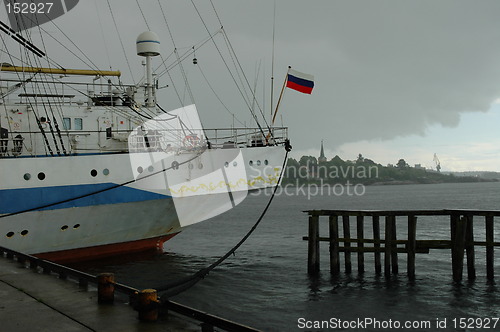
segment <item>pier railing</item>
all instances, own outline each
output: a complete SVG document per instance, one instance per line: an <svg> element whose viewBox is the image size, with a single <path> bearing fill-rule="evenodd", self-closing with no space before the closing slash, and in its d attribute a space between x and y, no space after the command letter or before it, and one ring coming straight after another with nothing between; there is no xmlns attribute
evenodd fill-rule
<svg viewBox="0 0 500 332"><path fill-rule="evenodd" d="M141 291L137 289L114 281L114 275L109 279L109 273L101 274L106 278L101 278L101 276L96 276L49 261L45 260L7 248L0 247L0 258L5 257L12 260L17 260L20 264L27 265L34 270L40 269L46 274L57 274L61 280L70 278L78 281L80 287L87 287L89 283L97 285L99 293L99 303L109 303L109 294L112 302L114 297L113 292L117 291L130 297L130 304L135 306L139 313L139 319L144 320L155 320L153 319L141 319L141 312L140 304L142 295L149 296L151 289ZM154 299L143 305L146 316L152 311L163 308L201 323L201 331L214 331L214 327L227 331L250 332L258 332L259 330L210 314L170 300L160 301ZM99 288L103 285L104 293L108 293L111 284L112 293L102 295Z"/></svg>
<svg viewBox="0 0 500 332"><path fill-rule="evenodd" d="M345 272L349 274L352 270L351 254L356 252L358 273L363 273L365 269L365 253L374 253L375 273L382 274L381 256L384 255L384 274L387 276L399 273L398 254L407 254L407 273L410 280L415 280L415 259L417 253L429 253L429 249L447 249L451 250L453 277L454 281L462 281L465 252L467 256L467 263L468 279L476 279L475 258L475 246L486 247L486 274L488 280L494 280L494 248L500 246L500 242L494 242L494 219L500 217L500 211L470 210L393 210L381 211L359 210L308 210L309 220L309 235L303 239L308 241L308 274L313 275L318 274L320 269L320 242L325 241L330 243L330 273L337 276L340 272L340 253L344 253ZM418 217L441 216L448 217L450 224L450 236L446 239L417 239ZM328 217L329 237L320 237L319 232L320 228L319 221L321 217ZM476 241L474 234L474 229L480 226L484 227L485 241ZM401 223L406 223L407 233L404 239L397 235ZM351 236L351 219L355 219L356 227L356 237ZM372 238L365 238L365 229L371 222ZM384 236L381 238L381 218L384 223ZM339 233L339 224L342 224L342 237Z"/></svg>

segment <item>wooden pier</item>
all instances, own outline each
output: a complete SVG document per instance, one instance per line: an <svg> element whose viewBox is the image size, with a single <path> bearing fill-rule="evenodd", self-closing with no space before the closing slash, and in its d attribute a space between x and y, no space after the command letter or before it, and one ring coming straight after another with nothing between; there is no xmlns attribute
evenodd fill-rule
<svg viewBox="0 0 500 332"><path fill-rule="evenodd" d="M330 271L332 275L339 275L341 266L340 253L344 254L345 273L352 273L352 264L351 257L352 253L357 253L357 265L358 273L363 273L365 269L365 253L373 253L376 274L382 274L382 253L384 257L384 275L388 276L399 273L398 254L406 254L408 279L415 280L415 262L417 253L429 253L430 249L449 249L451 253L453 280L458 282L462 280L465 252L467 256L467 273L470 280L476 278L475 247L486 247L486 275L488 280L494 280L494 248L500 246L500 242L494 242L494 219L500 217L500 211L464 210L392 210L388 211L350 210L308 210L309 220L309 235L303 239L308 241L308 274L317 275L320 270L320 242L325 241L330 243ZM417 239L418 218L438 217L450 220L450 236L446 239ZM320 237L320 217L328 217L329 237ZM406 223L406 233L403 238L398 238L398 231L401 227L402 223ZM351 238L351 221L355 217L356 237ZM484 241L476 241L474 231L485 234ZM367 239L364 232L371 223L372 237ZM384 220L384 237L381 238L381 220ZM342 238L339 232L339 224L341 220L342 226Z"/></svg>

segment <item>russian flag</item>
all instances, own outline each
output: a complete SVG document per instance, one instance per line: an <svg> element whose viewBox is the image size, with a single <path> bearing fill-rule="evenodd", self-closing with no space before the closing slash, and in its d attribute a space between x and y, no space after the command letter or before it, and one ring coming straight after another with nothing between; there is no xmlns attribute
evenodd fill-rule
<svg viewBox="0 0 500 332"><path fill-rule="evenodd" d="M314 86L314 79L313 75L306 74L290 69L289 68L286 87L290 88L303 93L311 94Z"/></svg>

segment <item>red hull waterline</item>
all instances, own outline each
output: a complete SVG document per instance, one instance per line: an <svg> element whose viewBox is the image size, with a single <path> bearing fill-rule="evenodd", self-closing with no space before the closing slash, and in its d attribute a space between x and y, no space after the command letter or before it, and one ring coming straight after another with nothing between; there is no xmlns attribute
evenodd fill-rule
<svg viewBox="0 0 500 332"><path fill-rule="evenodd" d="M95 260L127 254L146 252L150 252L163 253L163 243L170 239L178 233L169 235L134 241L97 246L59 251L33 254L33 256L43 259L63 264L85 261Z"/></svg>

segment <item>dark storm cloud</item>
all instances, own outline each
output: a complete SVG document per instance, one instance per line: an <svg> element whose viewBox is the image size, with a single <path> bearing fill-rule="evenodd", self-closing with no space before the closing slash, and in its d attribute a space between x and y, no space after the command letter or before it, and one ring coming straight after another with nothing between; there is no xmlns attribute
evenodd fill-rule
<svg viewBox="0 0 500 332"><path fill-rule="evenodd" d="M316 90L311 99L298 101L305 112L318 121L309 124L318 129L308 135L308 140L317 143L322 137L329 138L329 143L339 144L365 139L389 139L402 135L423 134L427 126L438 123L444 126L456 126L459 122L461 112L487 111L492 101L498 97L500 90L500 24L496 18L500 11L500 2L428 1L345 1L328 4L329 12L314 5L307 19L314 25L303 36L308 42L315 41L317 49L309 49L310 57L316 61L309 62L304 59L301 66L316 74ZM292 124L298 124L303 115L294 115ZM293 49L298 42L289 38L289 48ZM302 96L293 96L294 102ZM312 146L308 141L304 147Z"/></svg>

